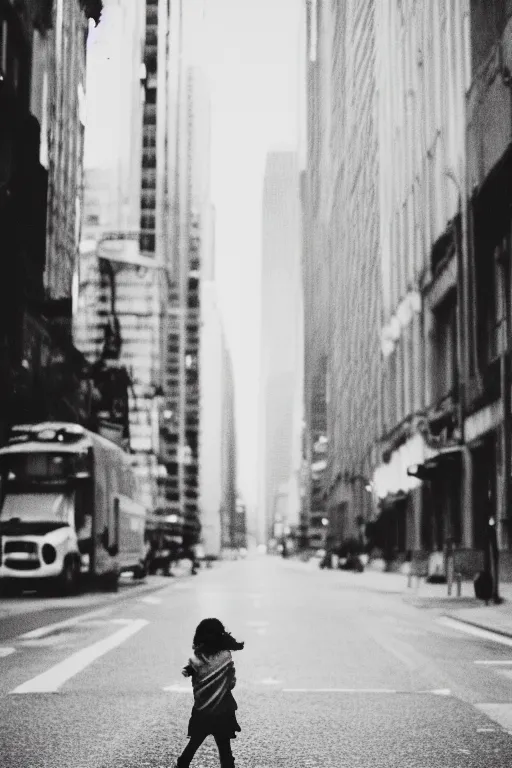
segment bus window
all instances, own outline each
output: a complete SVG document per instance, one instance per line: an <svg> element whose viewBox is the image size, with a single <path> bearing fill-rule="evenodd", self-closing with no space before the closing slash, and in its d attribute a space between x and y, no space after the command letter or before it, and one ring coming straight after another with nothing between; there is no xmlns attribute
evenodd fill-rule
<svg viewBox="0 0 512 768"><path fill-rule="evenodd" d="M92 530L93 501L93 487L92 482L85 482L79 484L76 488L74 496L74 514L75 528L79 540L90 538Z"/></svg>

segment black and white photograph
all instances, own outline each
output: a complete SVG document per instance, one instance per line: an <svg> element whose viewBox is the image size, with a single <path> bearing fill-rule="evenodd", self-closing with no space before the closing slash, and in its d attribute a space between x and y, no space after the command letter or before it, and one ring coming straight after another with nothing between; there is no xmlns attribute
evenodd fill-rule
<svg viewBox="0 0 512 768"><path fill-rule="evenodd" d="M512 764L512 0L0 0L0 768L505 768Z"/></svg>

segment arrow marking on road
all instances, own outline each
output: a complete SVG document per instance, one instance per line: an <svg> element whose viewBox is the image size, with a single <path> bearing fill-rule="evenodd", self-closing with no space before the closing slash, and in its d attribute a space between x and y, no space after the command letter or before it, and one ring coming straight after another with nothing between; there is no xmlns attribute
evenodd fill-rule
<svg viewBox="0 0 512 768"><path fill-rule="evenodd" d="M9 647L0 647L0 658L3 658L8 656L15 652L15 648Z"/></svg>
<svg viewBox="0 0 512 768"><path fill-rule="evenodd" d="M57 692L64 683L102 656L125 641L149 623L147 620L137 619L108 637L89 646L75 653L63 661L57 664L45 672L26 682L11 691L10 694L44 693Z"/></svg>

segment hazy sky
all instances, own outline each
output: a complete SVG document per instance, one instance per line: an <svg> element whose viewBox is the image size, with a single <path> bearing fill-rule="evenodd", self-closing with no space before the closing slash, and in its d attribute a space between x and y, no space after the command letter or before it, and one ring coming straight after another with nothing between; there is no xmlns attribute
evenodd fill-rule
<svg viewBox="0 0 512 768"><path fill-rule="evenodd" d="M300 17L304 0L206 0L206 18L207 40L205 53L212 90L212 154L213 194L216 211L216 251L218 283L226 330L234 361L237 398L239 486L249 503L254 503L256 491L258 370L259 358L259 297L261 241L261 204L263 172L266 153L271 149L296 149L301 134L299 123Z"/></svg>

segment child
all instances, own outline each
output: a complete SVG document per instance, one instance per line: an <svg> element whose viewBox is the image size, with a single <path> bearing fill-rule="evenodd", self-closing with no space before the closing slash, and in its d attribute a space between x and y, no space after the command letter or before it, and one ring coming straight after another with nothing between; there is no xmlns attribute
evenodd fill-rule
<svg viewBox="0 0 512 768"><path fill-rule="evenodd" d="M231 692L236 684L235 670L230 651L243 649L244 643L238 643L225 629L219 619L209 618L200 622L196 630L193 642L194 654L183 669L181 674L192 679L194 704L189 722L188 733L190 740L176 764L176 768L188 768L197 750L209 734L214 736L218 748L222 768L234 768L234 761L231 750L230 739L236 738L236 733L241 730L235 715L237 704Z"/></svg>

